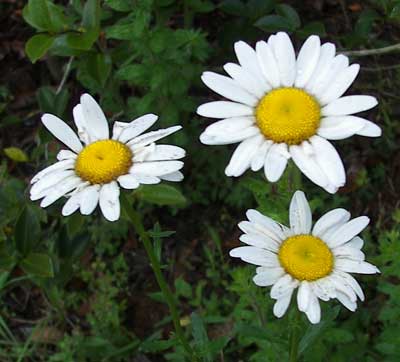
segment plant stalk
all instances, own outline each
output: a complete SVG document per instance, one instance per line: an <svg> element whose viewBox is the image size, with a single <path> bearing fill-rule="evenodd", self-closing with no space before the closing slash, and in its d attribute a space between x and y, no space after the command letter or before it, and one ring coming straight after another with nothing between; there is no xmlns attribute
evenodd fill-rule
<svg viewBox="0 0 400 362"><path fill-rule="evenodd" d="M180 318L175 299L162 273L160 263L156 255L150 238L144 227L140 214L132 207L125 195L121 195L122 206L123 206L133 225L137 233L140 237L147 253L152 268L158 284L168 305L173 322L176 334L183 347L190 356L192 362L197 360L194 355L193 350L185 336L180 323Z"/></svg>
<svg viewBox="0 0 400 362"><path fill-rule="evenodd" d="M291 324L290 325L291 330L290 331L289 341L290 345L289 356L289 362L294 362L298 361L298 355L300 336L300 313L295 305L293 306L294 312L294 316Z"/></svg>

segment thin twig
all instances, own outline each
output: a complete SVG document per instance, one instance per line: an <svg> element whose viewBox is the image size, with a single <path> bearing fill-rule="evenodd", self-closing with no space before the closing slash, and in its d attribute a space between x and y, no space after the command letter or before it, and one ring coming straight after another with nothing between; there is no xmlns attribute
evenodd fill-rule
<svg viewBox="0 0 400 362"><path fill-rule="evenodd" d="M349 56L362 56L375 55L379 55L389 53L395 51L399 51L400 49L400 43L397 44L385 47L373 49L360 50L354 51L344 51L340 53Z"/></svg>
<svg viewBox="0 0 400 362"><path fill-rule="evenodd" d="M400 64L396 64L396 65L387 66L377 67L362 67L361 69L362 71L373 72L377 72L391 70L399 69L400 68Z"/></svg>
<svg viewBox="0 0 400 362"><path fill-rule="evenodd" d="M56 95L58 95L60 93L64 86L70 72L73 60L74 60L74 56L71 56L67 64L61 81L56 91Z"/></svg>
<svg viewBox="0 0 400 362"><path fill-rule="evenodd" d="M345 0L339 0L340 5L345 19L345 22L347 30L351 30L352 26L351 27L351 22L346 8L346 4Z"/></svg>

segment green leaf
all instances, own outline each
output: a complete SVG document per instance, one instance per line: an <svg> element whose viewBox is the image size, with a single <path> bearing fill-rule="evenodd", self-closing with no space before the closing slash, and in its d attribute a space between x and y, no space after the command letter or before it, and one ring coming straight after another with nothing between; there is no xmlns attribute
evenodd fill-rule
<svg viewBox="0 0 400 362"><path fill-rule="evenodd" d="M195 312L191 316L192 334L196 345L196 349L203 358L202 360L208 362L213 362L212 355L208 347L209 340L205 326L203 321L201 317Z"/></svg>
<svg viewBox="0 0 400 362"><path fill-rule="evenodd" d="M256 19L268 14L271 13L275 6L276 1L274 0L249 0L247 4L248 14L250 18Z"/></svg>
<svg viewBox="0 0 400 362"><path fill-rule="evenodd" d="M37 98L41 111L44 113L51 113L56 115L62 118L63 115L66 109L67 104L69 99L69 91L65 88L63 89L57 94L53 88L48 86L44 86L38 89Z"/></svg>
<svg viewBox="0 0 400 362"><path fill-rule="evenodd" d="M247 11L246 6L239 0L224 0L220 6L221 10L231 15L243 16Z"/></svg>
<svg viewBox="0 0 400 362"><path fill-rule="evenodd" d="M29 58L34 63L46 54L48 50L52 45L54 41L54 36L46 34L39 34L35 35L28 40L25 46L25 51Z"/></svg>
<svg viewBox="0 0 400 362"><path fill-rule="evenodd" d="M367 38L371 32L375 21L379 19L379 16L377 12L371 9L366 9L360 14L359 18L356 23L354 29L354 31L358 36Z"/></svg>
<svg viewBox="0 0 400 362"><path fill-rule="evenodd" d="M105 0L105 4L109 6L111 8L117 11L125 12L129 12L130 11L134 8L134 4L133 0Z"/></svg>
<svg viewBox="0 0 400 362"><path fill-rule="evenodd" d="M66 40L69 46L74 49L85 50L89 50L97 39L100 33L100 0L88 0L85 4L83 11L82 18L82 28L78 30L81 31L81 34L71 33L67 34Z"/></svg>
<svg viewBox="0 0 400 362"><path fill-rule="evenodd" d="M67 20L63 14L61 8L48 0L29 0L28 4L24 7L23 12L23 16L26 22L36 29L40 31L45 31L49 32L54 33L60 32L68 28Z"/></svg>
<svg viewBox="0 0 400 362"><path fill-rule="evenodd" d="M40 225L39 220L36 214L29 206L24 207L17 220L15 227L14 239L18 252L23 255L30 253L34 246L38 242L40 231Z"/></svg>
<svg viewBox="0 0 400 362"><path fill-rule="evenodd" d="M267 15L257 20L254 24L257 27L267 32L286 31L293 31L296 29L290 21L286 18L282 16L278 15Z"/></svg>
<svg viewBox="0 0 400 362"><path fill-rule="evenodd" d="M278 15L285 17L292 25L295 30L301 26L301 21L299 15L295 9L291 6L286 4L278 4L275 8Z"/></svg>
<svg viewBox="0 0 400 362"><path fill-rule="evenodd" d="M327 35L325 27L323 23L318 21L314 21L316 22L312 22L308 23L303 27L296 32L296 34L300 36L298 37L306 38L311 35L317 35L323 37Z"/></svg>
<svg viewBox="0 0 400 362"><path fill-rule="evenodd" d="M182 207L187 203L187 199L183 195L178 189L172 186L164 184L157 185L142 185L134 194L140 199L147 202L152 203L159 205L169 205L173 206Z"/></svg>
<svg viewBox="0 0 400 362"><path fill-rule="evenodd" d="M25 162L29 161L29 159L27 155L22 149L15 147L9 147L4 149L4 153L12 160L16 162Z"/></svg>
<svg viewBox="0 0 400 362"><path fill-rule="evenodd" d="M27 273L39 277L53 277L54 275L53 264L51 259L49 255L41 253L30 253L27 257L20 262L20 267Z"/></svg>
<svg viewBox="0 0 400 362"><path fill-rule="evenodd" d="M110 74L112 65L111 62L111 58L108 54L97 53L93 54L90 54L87 59L87 71L90 76L97 81L100 87L104 87L108 78Z"/></svg>

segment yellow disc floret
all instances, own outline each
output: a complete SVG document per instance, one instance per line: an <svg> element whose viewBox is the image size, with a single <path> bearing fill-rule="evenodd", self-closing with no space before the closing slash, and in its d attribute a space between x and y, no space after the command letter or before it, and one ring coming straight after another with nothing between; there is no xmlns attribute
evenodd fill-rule
<svg viewBox="0 0 400 362"><path fill-rule="evenodd" d="M296 235L285 240L280 247L278 255L280 263L287 273L297 280L313 281L326 276L332 272L333 266L333 256L328 246L320 239L311 235Z"/></svg>
<svg viewBox="0 0 400 362"><path fill-rule="evenodd" d="M318 128L320 123L321 113L321 107L314 97L301 89L295 88L279 88L273 90L265 95L257 105L255 113L257 125L266 138L278 143L285 143L291 145L296 145L316 134Z"/></svg>
<svg viewBox="0 0 400 362"><path fill-rule="evenodd" d="M118 141L112 140L101 140L90 144L81 151L76 159L75 168L76 173L84 180L89 182L92 184L105 184L117 179L120 176L128 173L130 168L132 165L132 153L128 146Z"/></svg>

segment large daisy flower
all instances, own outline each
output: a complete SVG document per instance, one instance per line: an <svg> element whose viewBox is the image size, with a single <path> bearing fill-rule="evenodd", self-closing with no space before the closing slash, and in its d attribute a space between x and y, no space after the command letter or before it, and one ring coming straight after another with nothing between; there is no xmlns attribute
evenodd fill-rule
<svg viewBox="0 0 400 362"><path fill-rule="evenodd" d="M337 140L347 138L355 134L372 137L381 136L381 129L370 121L352 115L358 112L367 110L377 105L377 101L373 96L357 95L342 97L357 76L360 68L358 64L349 65L349 59L343 55L335 55L335 45L331 43L321 45L319 37L314 35L309 37L302 46L297 58L291 41L286 33L280 32L269 37L268 41L258 41L255 50L243 41L236 42L234 47L239 64L228 63L223 66L229 77L210 72L203 72L202 80L212 90L232 101L216 101L203 104L196 111L200 116L224 119L209 126L200 136L201 142L208 145L215 145L239 143L225 171L227 176L240 176L249 168L256 172L264 167L266 178L271 182L277 181L283 173L290 158L309 179L329 192L334 193L345 184L345 172L340 156L328 140Z"/></svg>
<svg viewBox="0 0 400 362"><path fill-rule="evenodd" d="M181 129L181 125L142 134L155 123L158 117L153 114L147 114L136 119L129 123L115 122L113 128L113 135L110 139L108 122L102 110L95 100L88 94L84 94L73 110L74 121L78 131L78 136L67 124L57 117L51 114L43 114L42 123L54 136L71 149L61 150L57 155L58 162L46 168L33 177L30 195L32 200L42 199L40 206L47 207L63 196L69 197L62 210L64 216L69 215L79 209L83 215L91 214L98 204L105 218L110 221L118 220L120 215L120 204L119 199L120 187L127 189L136 189L141 184L156 184L163 180L180 182L184 177L179 170L183 167L183 162L177 160L185 156L185 150L179 147L170 145L157 145L153 143Z"/></svg>
<svg viewBox="0 0 400 362"><path fill-rule="evenodd" d="M343 209L335 209L322 216L312 228L312 217L309 205L302 191L297 191L293 196L289 209L290 229L284 226L255 210L248 210L246 214L249 221L240 222L239 227L245 233L240 237L241 241L249 245L232 249L230 255L257 266L254 283L259 286L271 286L270 297L276 300L273 310L274 315L279 318L284 315L290 303L293 292L298 287L297 298L298 309L306 314L311 324L319 323L321 316L321 312L319 300L327 301L335 298L351 311L355 311L357 307L357 297L363 302L364 295L359 283L348 273L373 274L380 272L374 265L364 261L365 256L361 249L363 245L363 240L357 236L369 223L369 217L363 216L350 220L350 213Z"/></svg>

